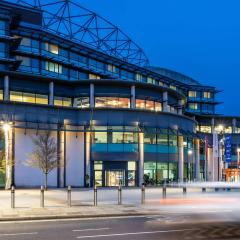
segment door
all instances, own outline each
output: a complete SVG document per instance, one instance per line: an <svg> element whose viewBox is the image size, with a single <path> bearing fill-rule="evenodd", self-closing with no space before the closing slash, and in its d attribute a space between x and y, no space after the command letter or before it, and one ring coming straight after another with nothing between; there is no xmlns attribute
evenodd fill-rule
<svg viewBox="0 0 240 240"><path fill-rule="evenodd" d="M123 187L125 184L125 171L123 170L107 170L106 173L106 178L105 176L106 182L106 186L119 186L121 184Z"/></svg>

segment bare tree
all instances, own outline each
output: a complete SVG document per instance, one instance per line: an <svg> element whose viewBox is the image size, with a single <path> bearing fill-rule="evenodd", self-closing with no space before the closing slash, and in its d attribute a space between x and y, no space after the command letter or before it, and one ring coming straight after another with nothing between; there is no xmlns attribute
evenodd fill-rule
<svg viewBox="0 0 240 240"><path fill-rule="evenodd" d="M45 177L45 181L44 185L46 190L48 186L48 174L53 170L59 166L58 155L57 144L55 140L51 135L50 131L46 131L42 133L33 138L34 148L33 152L30 154L28 159L26 162L29 166L40 169L44 175Z"/></svg>

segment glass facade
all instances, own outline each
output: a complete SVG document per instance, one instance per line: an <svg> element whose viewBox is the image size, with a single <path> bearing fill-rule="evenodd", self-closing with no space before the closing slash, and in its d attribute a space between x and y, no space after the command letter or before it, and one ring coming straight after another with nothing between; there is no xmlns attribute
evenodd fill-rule
<svg viewBox="0 0 240 240"><path fill-rule="evenodd" d="M127 132L125 131L123 132L117 129L116 130L112 129L109 127L97 127L99 128L94 128L99 131L97 131L91 133L92 149L93 152L137 152L139 151L138 140L138 132Z"/></svg>

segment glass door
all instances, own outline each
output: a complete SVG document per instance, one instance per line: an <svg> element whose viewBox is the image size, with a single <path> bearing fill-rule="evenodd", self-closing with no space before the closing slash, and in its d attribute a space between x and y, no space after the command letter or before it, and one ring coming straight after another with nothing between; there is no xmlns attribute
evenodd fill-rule
<svg viewBox="0 0 240 240"><path fill-rule="evenodd" d="M106 171L106 186L119 186L121 184L123 187L125 184L125 171L123 170L112 170L110 171Z"/></svg>

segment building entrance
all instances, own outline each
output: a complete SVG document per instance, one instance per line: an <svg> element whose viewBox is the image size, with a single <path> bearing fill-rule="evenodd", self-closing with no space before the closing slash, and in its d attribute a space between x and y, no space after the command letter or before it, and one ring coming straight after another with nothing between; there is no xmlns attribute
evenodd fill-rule
<svg viewBox="0 0 240 240"><path fill-rule="evenodd" d="M105 178L106 182L105 186L119 186L120 184L124 186L125 184L125 171L123 170L107 170L106 172L106 176Z"/></svg>

